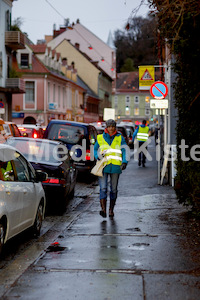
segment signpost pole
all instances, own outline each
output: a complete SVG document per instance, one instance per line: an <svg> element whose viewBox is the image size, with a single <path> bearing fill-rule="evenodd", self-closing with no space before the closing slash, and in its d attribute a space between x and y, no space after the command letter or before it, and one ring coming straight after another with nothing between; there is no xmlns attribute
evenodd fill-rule
<svg viewBox="0 0 200 300"><path fill-rule="evenodd" d="M161 144L160 146L161 141L160 136L161 138L160 133L160 109L158 109L158 139L157 148L157 152L156 156L158 160L158 184L160 184L160 167L161 151Z"/></svg>

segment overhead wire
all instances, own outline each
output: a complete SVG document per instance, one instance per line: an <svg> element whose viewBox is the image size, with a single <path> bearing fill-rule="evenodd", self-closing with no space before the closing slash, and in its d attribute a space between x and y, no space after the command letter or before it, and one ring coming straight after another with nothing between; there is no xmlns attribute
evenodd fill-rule
<svg viewBox="0 0 200 300"><path fill-rule="evenodd" d="M47 0L44 0L60 15L63 19L65 19L64 16L62 16L58 10ZM103 58L104 60L109 66L110 67L111 67L109 62L107 62L105 58L91 45L94 51L100 56L101 56L102 60ZM85 39L85 42L89 45L88 48L90 45L90 43L76 30L73 26L73 30L75 29L77 33L81 36L84 41Z"/></svg>

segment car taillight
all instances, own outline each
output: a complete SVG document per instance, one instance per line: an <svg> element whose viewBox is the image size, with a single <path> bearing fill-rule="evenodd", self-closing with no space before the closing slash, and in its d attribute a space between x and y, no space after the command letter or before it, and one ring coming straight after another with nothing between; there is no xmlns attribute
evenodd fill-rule
<svg viewBox="0 0 200 300"><path fill-rule="evenodd" d="M65 179L51 178L47 178L47 180L43 181L43 183L47 183L58 184L66 184L66 180Z"/></svg>
<svg viewBox="0 0 200 300"><path fill-rule="evenodd" d="M26 129L22 127L18 127L19 130L22 131L26 131Z"/></svg>
<svg viewBox="0 0 200 300"><path fill-rule="evenodd" d="M86 150L86 155L85 159L88 160L90 160L90 150Z"/></svg>
<svg viewBox="0 0 200 300"><path fill-rule="evenodd" d="M38 134L36 133L34 133L33 136L33 138L36 138L34 139L38 138Z"/></svg>

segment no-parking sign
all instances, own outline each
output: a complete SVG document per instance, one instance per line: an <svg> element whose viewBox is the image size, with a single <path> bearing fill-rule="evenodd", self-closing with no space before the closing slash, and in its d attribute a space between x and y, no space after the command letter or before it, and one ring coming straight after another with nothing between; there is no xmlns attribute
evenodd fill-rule
<svg viewBox="0 0 200 300"><path fill-rule="evenodd" d="M153 98L158 99L164 99L168 93L168 88L166 84L163 82L161 81L157 81L155 82L151 85L150 92Z"/></svg>

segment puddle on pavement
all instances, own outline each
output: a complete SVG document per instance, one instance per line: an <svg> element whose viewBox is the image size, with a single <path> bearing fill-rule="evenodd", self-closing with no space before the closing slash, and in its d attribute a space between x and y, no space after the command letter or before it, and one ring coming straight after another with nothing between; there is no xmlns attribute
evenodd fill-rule
<svg viewBox="0 0 200 300"><path fill-rule="evenodd" d="M132 250L145 250L146 247L150 245L151 244L145 243L134 243L136 244L132 244L132 246L127 247Z"/></svg>
<svg viewBox="0 0 200 300"><path fill-rule="evenodd" d="M139 262L135 262L131 260L124 260L124 259L121 261L127 264L135 265L135 267L137 267L141 265L141 263Z"/></svg>
<svg viewBox="0 0 200 300"><path fill-rule="evenodd" d="M141 229L137 227L133 228L128 228L125 230L132 231L141 231Z"/></svg>

